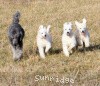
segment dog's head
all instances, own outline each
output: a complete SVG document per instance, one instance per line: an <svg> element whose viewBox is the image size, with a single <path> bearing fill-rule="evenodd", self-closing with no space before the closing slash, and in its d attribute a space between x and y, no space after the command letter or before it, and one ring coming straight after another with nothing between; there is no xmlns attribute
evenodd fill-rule
<svg viewBox="0 0 100 86"><path fill-rule="evenodd" d="M76 26L79 31L84 35L86 31L86 19L84 17L82 21L84 22L81 23L77 21L75 21Z"/></svg>
<svg viewBox="0 0 100 86"><path fill-rule="evenodd" d="M20 43L21 45L21 39L22 41L21 36L19 32L18 34L16 30L12 32L12 36L10 37L10 41L13 46L15 47L19 45Z"/></svg>
<svg viewBox="0 0 100 86"><path fill-rule="evenodd" d="M67 22L63 24L63 33L67 35L68 36L70 36L72 31L72 23L71 22Z"/></svg>
<svg viewBox="0 0 100 86"><path fill-rule="evenodd" d="M42 25L39 26L39 31L38 32L39 36L43 39L45 39L49 33L50 28L51 26L49 24L47 28Z"/></svg>

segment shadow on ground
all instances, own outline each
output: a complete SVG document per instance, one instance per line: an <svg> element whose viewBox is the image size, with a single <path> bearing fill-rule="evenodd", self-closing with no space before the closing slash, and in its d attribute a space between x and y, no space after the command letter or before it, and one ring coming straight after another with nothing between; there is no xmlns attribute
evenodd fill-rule
<svg viewBox="0 0 100 86"><path fill-rule="evenodd" d="M85 49L85 51L89 51L100 50L100 44L96 44L98 45L90 45L90 47L86 48ZM83 52L84 50L84 49L79 49L80 52Z"/></svg>

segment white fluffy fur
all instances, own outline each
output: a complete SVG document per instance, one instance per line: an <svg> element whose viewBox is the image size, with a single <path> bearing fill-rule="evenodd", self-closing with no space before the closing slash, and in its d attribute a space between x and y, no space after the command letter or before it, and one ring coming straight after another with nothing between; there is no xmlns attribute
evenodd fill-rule
<svg viewBox="0 0 100 86"><path fill-rule="evenodd" d="M80 23L77 21L75 21L75 22L77 29L75 33L78 46L83 46L83 41L85 43L85 47L89 47L90 45L89 40L90 38L89 33L86 27L86 20L87 19L83 18L83 22L81 23Z"/></svg>
<svg viewBox="0 0 100 86"><path fill-rule="evenodd" d="M72 53L72 49L76 46L76 40L73 32L72 31L72 23L71 22L67 23L68 22L64 23L63 28L62 41L63 52L65 55L65 56L69 57L70 53Z"/></svg>
<svg viewBox="0 0 100 86"><path fill-rule="evenodd" d="M47 28L42 25L40 25L37 36L37 46L39 51L40 57L44 59L45 57L45 53L49 53L48 52L51 47L52 39L50 33L49 35L50 26L49 24ZM45 52L44 50L45 47Z"/></svg>

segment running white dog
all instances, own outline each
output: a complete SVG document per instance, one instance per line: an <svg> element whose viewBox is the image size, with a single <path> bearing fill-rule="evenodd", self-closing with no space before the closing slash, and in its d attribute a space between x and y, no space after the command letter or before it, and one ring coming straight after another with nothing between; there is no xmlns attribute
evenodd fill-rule
<svg viewBox="0 0 100 86"><path fill-rule="evenodd" d="M89 47L90 45L89 41L90 37L89 33L86 26L86 20L87 19L83 18L83 22L81 23L80 23L77 21L75 21L75 22L77 29L75 33L77 42L77 49L78 47L79 46L83 46L83 49L85 49L85 47Z"/></svg>
<svg viewBox="0 0 100 86"><path fill-rule="evenodd" d="M42 25L40 25L37 36L37 46L39 51L40 57L44 59L45 57L45 53L49 53L48 52L51 47L52 39L50 33L49 34L50 28L51 26L49 24L47 28Z"/></svg>
<svg viewBox="0 0 100 86"><path fill-rule="evenodd" d="M63 52L65 55L65 56L69 57L69 56L72 52L72 50L75 46L76 48L76 40L73 32L72 31L72 23L70 22L66 23L68 22L64 23L63 28L62 41Z"/></svg>

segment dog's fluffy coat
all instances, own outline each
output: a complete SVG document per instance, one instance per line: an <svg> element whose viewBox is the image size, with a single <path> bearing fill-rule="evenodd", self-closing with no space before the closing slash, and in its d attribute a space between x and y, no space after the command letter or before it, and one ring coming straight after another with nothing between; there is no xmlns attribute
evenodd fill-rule
<svg viewBox="0 0 100 86"><path fill-rule="evenodd" d="M77 42L77 49L78 47L79 46L83 46L83 48L91 46L90 45L90 41L89 43L90 36L86 26L86 19L84 17L82 21L84 22L81 23L77 21L75 21L75 22L77 29L75 33Z"/></svg>
<svg viewBox="0 0 100 86"><path fill-rule="evenodd" d="M45 53L49 53L48 52L51 47L52 39L50 33L49 32L50 26L49 24L47 28L42 25L40 25L37 36L37 46L39 51L40 57L44 59L45 57Z"/></svg>
<svg viewBox="0 0 100 86"><path fill-rule="evenodd" d="M68 22L64 23L63 28L62 41L63 53L66 55L64 56L70 57L68 56L72 53L72 49L76 46L76 41L74 33L72 31L72 23L70 22L66 23Z"/></svg>
<svg viewBox="0 0 100 86"><path fill-rule="evenodd" d="M25 34L24 30L19 23L20 14L21 13L17 11L13 16L13 20L11 25L10 26L8 30L8 36L12 49L13 55L13 59L16 60L20 60L23 54L23 42L24 34Z"/></svg>

